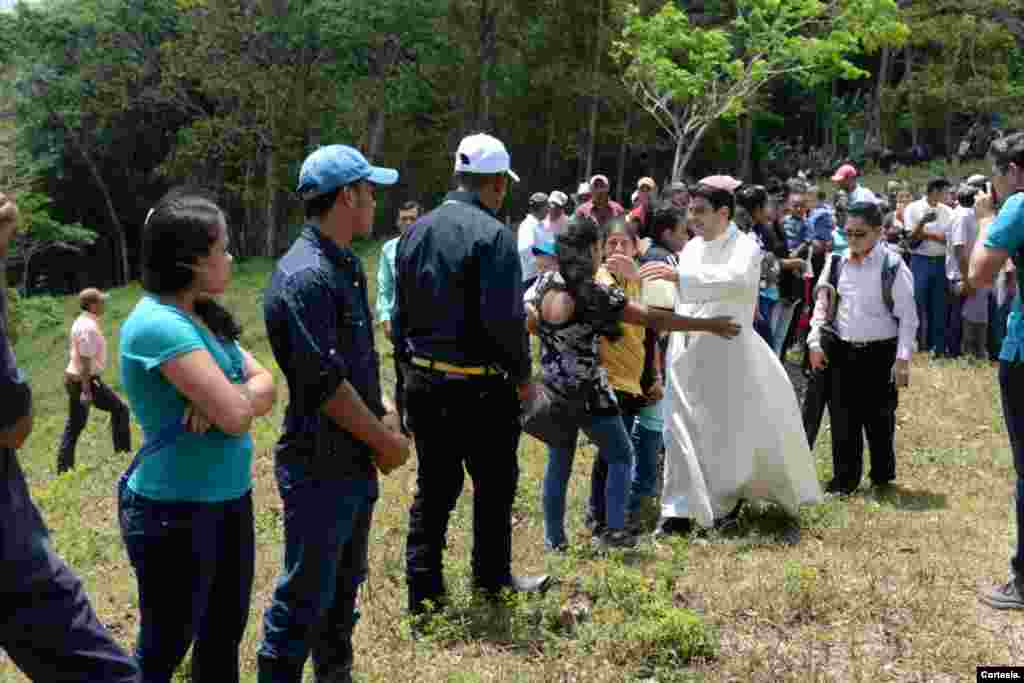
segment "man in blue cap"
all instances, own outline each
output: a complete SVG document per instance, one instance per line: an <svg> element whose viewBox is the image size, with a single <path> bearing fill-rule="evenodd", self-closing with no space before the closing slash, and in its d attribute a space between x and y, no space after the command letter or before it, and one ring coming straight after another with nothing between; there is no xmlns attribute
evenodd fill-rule
<svg viewBox="0 0 1024 683"><path fill-rule="evenodd" d="M494 217L515 177L505 145L491 135L479 134L462 139L455 157L455 177L458 188L400 239L396 260L396 304L392 324L396 360L404 364L406 422L415 439L418 464L417 489L411 510L406 553L409 608L416 615L444 605L443 553L449 516L459 498L467 470L475 483L472 568L474 587L493 597L505 590L532 592L547 588L548 576L516 577L511 574L511 512L518 481L517 449L520 436L520 401L530 398L531 367L517 236ZM476 442L476 434L486 434L486 442Z"/></svg>
<svg viewBox="0 0 1024 683"><path fill-rule="evenodd" d="M275 450L277 480L284 507L285 533L284 569L264 618L264 639L259 652L259 683L299 683L307 655L312 651L316 682L350 682L353 659L351 635L358 617L355 598L367 572L368 537L374 503L378 495L378 470L385 474L402 465L408 457L409 441L398 432L397 416L386 411L381 392L378 361L363 266L349 246L354 236L370 234L375 208L374 188L397 182L397 171L371 166L355 148L333 144L314 151L301 166L298 193L305 205L306 224L288 252L278 261L264 296L264 313L269 339L276 361L287 380L290 398L281 435Z"/></svg>

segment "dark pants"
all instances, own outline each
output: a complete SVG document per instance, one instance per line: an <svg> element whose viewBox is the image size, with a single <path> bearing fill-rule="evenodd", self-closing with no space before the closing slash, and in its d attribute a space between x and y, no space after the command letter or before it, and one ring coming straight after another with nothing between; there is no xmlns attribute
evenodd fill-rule
<svg viewBox="0 0 1024 683"><path fill-rule="evenodd" d="M940 355L944 353L945 343L946 300L947 282L945 270L945 256L928 257L914 253L911 258L911 266L914 282L914 292L920 325L918 335L920 351L929 351Z"/></svg>
<svg viewBox="0 0 1024 683"><path fill-rule="evenodd" d="M813 450L825 410L829 405L831 390L831 369L827 367L819 370L812 370L808 378L806 390L802 407L802 417L806 435L808 440L809 448Z"/></svg>
<svg viewBox="0 0 1024 683"><path fill-rule="evenodd" d="M1013 455L1016 474L1016 486L1015 505L1017 534L1016 551L1011 560L1011 569L1017 577L1024 578L1024 526L1024 363L1001 361L999 375L1003 411Z"/></svg>
<svg viewBox="0 0 1024 683"><path fill-rule="evenodd" d="M829 406L832 430L833 486L846 491L854 491L860 483L863 470L863 432L867 434L871 463L871 479L876 484L888 483L895 479L894 431L897 402L897 389L892 378L892 370L896 356L896 339L859 348L841 341L835 344L830 361L831 400Z"/></svg>
<svg viewBox="0 0 1024 683"><path fill-rule="evenodd" d="M608 478L608 468L609 460L599 455L594 460L591 473L591 489L588 504L588 516L599 526L606 526L606 493ZM640 398L620 392L616 392L626 433L630 436L633 446L633 460L631 472L635 472L637 468L636 460L640 457L639 448L643 445L638 437L637 415L643 406ZM638 511L642 497L649 493L638 490L639 479L631 474L630 480L630 493L627 504L627 514L632 515ZM650 446L646 449L650 452Z"/></svg>
<svg viewBox="0 0 1024 683"><path fill-rule="evenodd" d="M192 645L191 681L236 683L239 679L239 648L246 626L253 580L255 547L252 493L231 501L209 503L156 501L140 496L126 487L118 509L122 536L138 582L140 626L135 655L145 683L168 683Z"/></svg>
<svg viewBox="0 0 1024 683"><path fill-rule="evenodd" d="M80 400L82 385L80 381L65 378L65 387L68 394L69 414L57 456L57 472L61 473L73 468L75 463L75 451L78 439L86 424L91 407ZM92 377L93 403L95 407L111 414L111 429L114 451L131 451L130 416L128 407L99 377Z"/></svg>
<svg viewBox="0 0 1024 683"><path fill-rule="evenodd" d="M472 568L475 587L493 593L511 582L511 512L519 476L517 451L521 430L518 417L520 410L514 386L503 378L459 378L420 370L406 365L406 406L410 428L414 435L418 460L417 489L411 509L406 551L409 606L414 613L422 611L426 599L437 605L444 602L443 555L449 518L463 488L465 468L473 479L473 535Z"/></svg>
<svg viewBox="0 0 1024 683"><path fill-rule="evenodd" d="M290 453L278 457L275 471L284 510L284 568L264 617L264 638L260 648L260 682L300 683L303 664L311 652L317 677L323 680L352 666L351 636L358 614L356 607L357 592L368 573L368 544L373 508L378 495L377 479L353 479L324 473L314 458L303 458Z"/></svg>
<svg viewBox="0 0 1024 683"><path fill-rule="evenodd" d="M21 468L12 450L0 448L0 646L29 679L40 682L125 683L138 681L138 671L134 662L114 641L95 615L79 579L51 549L47 531L37 509L31 500Z"/></svg>
<svg viewBox="0 0 1024 683"><path fill-rule="evenodd" d="M962 350L963 321L962 312L965 299L956 293L956 287L959 283L948 282L946 315L945 320L945 354L952 358L960 357Z"/></svg>

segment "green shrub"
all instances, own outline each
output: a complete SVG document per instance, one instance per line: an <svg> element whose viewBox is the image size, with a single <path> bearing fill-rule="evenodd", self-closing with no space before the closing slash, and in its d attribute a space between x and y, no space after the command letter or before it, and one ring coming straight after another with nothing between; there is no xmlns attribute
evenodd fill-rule
<svg viewBox="0 0 1024 683"><path fill-rule="evenodd" d="M7 301L7 331L11 345L17 342L20 333L23 325L23 315L20 304L20 296L15 288L5 288Z"/></svg>

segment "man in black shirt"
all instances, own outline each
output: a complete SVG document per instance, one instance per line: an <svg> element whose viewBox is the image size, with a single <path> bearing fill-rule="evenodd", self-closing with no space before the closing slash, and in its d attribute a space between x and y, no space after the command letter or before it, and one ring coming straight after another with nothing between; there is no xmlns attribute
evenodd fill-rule
<svg viewBox="0 0 1024 683"><path fill-rule="evenodd" d="M7 336L3 270L0 266L0 647L32 681L62 681L88 683L127 683L137 681L139 676L136 664L114 641L95 615L80 580L52 549L46 527L31 497L14 449L20 448L32 430L31 392L26 379L17 366ZM0 192L0 260L4 259L17 222L17 211L13 203Z"/></svg>
<svg viewBox="0 0 1024 683"><path fill-rule="evenodd" d="M441 607L445 600L442 560L449 516L462 490L465 466L474 482L474 542L472 564L475 587L494 597L503 589L540 592L549 584L548 576L516 577L511 574L511 510L517 486L520 401L529 399L531 370L517 236L504 228L494 215L504 201L510 179L518 180L509 167L509 156L502 142L482 133L463 139L456 154L455 177L459 188L400 239L396 257L396 305L392 321L396 362L404 364L407 423L415 437L418 462L417 491L411 510L406 554L410 612L421 614L430 606ZM486 443L469 442L459 437L466 434L486 434Z"/></svg>

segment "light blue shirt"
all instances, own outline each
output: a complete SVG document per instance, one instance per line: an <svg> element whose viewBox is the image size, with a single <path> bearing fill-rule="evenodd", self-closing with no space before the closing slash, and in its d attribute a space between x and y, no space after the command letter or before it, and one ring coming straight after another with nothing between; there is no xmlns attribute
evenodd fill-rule
<svg viewBox="0 0 1024 683"><path fill-rule="evenodd" d="M832 231L832 252L841 256L846 256L849 248L848 239L844 229L837 227Z"/></svg>
<svg viewBox="0 0 1024 683"><path fill-rule="evenodd" d="M395 237L385 243L382 247L378 266L376 308L377 320L382 322L390 321L395 304L395 284L396 254L399 238Z"/></svg>
<svg viewBox="0 0 1024 683"><path fill-rule="evenodd" d="M1005 203L990 227L984 245L989 248L1006 250L1013 258L1024 245L1024 193L1018 192L1010 197ZM1007 324L1007 330L1000 354L1000 360L1013 362L1023 360L1022 355L1024 351L1024 321L1022 317L1020 288L1014 298Z"/></svg>
<svg viewBox="0 0 1024 683"><path fill-rule="evenodd" d="M186 404L185 398L160 370L161 364L195 350L206 349L231 382L238 384L244 382L244 357L236 342L219 340L175 307L166 305L148 293L142 298L122 325L120 335L120 360L121 378L132 412L140 423L147 442L175 421L182 421ZM253 445L250 434L235 437L213 427L205 433L199 434L186 431L163 447L146 455L128 481L129 489L146 498L161 501L218 502L240 498L252 488L251 468Z"/></svg>

